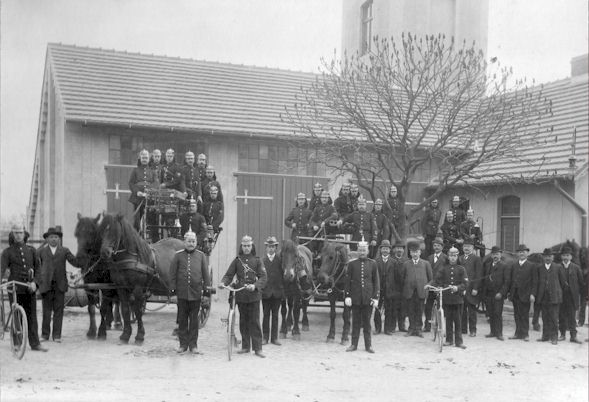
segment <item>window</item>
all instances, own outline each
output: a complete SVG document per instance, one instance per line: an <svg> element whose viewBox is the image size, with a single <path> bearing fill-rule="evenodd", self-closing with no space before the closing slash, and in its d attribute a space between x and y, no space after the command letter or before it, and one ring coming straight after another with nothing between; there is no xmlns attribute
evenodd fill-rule
<svg viewBox="0 0 589 402"><path fill-rule="evenodd" d="M373 17L372 10L372 0L368 0L362 5L361 10L361 33L360 54L362 55L367 54L371 50L372 32L372 21Z"/></svg>
<svg viewBox="0 0 589 402"><path fill-rule="evenodd" d="M505 250L514 252L519 243L519 232L520 210L520 198L513 196L507 196L499 199L500 233L500 247Z"/></svg>
<svg viewBox="0 0 589 402"><path fill-rule="evenodd" d="M176 162L181 164L184 160L184 153L190 150L196 154L203 153L208 155L208 145L200 141L195 141L193 137L189 136L183 137L177 136L171 137L167 140L162 140L163 135L159 134L120 135L113 133L109 136L109 164L135 165L137 163L138 153L144 148L151 152L153 149L160 149L163 160L166 150L170 148L174 149L176 156Z"/></svg>
<svg viewBox="0 0 589 402"><path fill-rule="evenodd" d="M322 154L314 150L298 148L281 144L271 143L249 143L240 143L238 146L238 170L244 172L252 172L282 174L293 174L307 176L325 176L326 167L320 162Z"/></svg>

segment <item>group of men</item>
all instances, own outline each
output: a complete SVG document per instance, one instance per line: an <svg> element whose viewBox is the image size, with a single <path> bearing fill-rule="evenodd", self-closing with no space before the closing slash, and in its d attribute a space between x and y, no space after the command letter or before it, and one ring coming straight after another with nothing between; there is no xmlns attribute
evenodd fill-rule
<svg viewBox="0 0 589 402"><path fill-rule="evenodd" d="M51 227L43 236L46 241L38 250L27 244L28 234L23 225L13 225L9 234L9 246L1 253L0 274L2 282L15 281L28 284L16 286L16 300L25 310L28 327L28 339L31 350L46 352L47 348L41 346L41 341L48 341L51 337L54 342L61 343L63 315L65 303L65 294L68 288L68 284L66 272L66 261L77 267L81 266L78 260L69 249L61 245L62 233L58 228ZM40 339L38 333L36 298L37 290L42 298L42 330ZM9 293L10 302L15 295Z"/></svg>
<svg viewBox="0 0 589 402"><path fill-rule="evenodd" d="M202 249L206 237L218 232L224 217L223 197L220 184L217 179L214 167L207 164L206 155L200 153L195 163L195 154L191 151L185 152L183 164L176 163L175 153L173 149L167 149L163 161L161 151L157 149L150 154L145 148L139 154L137 165L130 174L129 187L131 194L129 201L134 205L134 227L139 230L141 218L145 215L147 228L152 242L158 241L160 237L160 227L174 229L179 226L179 231L176 235L182 237L190 229L196 233L198 246ZM171 191L179 203L188 207L186 212L163 212L154 205L149 206L148 199L158 189ZM160 215L164 225L160 225Z"/></svg>

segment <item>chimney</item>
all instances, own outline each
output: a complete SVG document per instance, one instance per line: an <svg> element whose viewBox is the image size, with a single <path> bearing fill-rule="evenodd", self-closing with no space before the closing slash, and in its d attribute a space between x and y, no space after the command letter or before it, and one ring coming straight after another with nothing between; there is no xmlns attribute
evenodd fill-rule
<svg viewBox="0 0 589 402"><path fill-rule="evenodd" d="M585 75L587 75L589 72L588 53L583 55L574 57L571 60L571 77L575 77Z"/></svg>

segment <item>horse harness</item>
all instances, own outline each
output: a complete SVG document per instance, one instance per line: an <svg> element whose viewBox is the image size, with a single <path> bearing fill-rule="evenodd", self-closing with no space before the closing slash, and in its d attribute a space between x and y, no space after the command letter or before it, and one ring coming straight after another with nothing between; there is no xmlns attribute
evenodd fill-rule
<svg viewBox="0 0 589 402"><path fill-rule="evenodd" d="M340 258L340 254L336 252L336 258L334 264L333 272L328 275L328 279L331 281L331 286L327 290L328 294L333 292L333 290L337 290L338 292L343 293L344 289L337 288L336 284L345 274L347 270L348 262L341 263ZM338 264L343 264L343 266L336 278Z"/></svg>

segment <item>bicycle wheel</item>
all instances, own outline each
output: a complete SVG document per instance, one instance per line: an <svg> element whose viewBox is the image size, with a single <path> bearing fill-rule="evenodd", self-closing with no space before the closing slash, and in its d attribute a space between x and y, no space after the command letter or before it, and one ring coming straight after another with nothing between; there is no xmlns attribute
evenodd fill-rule
<svg viewBox="0 0 589 402"><path fill-rule="evenodd" d="M234 339L235 310L234 309L230 309L228 314L227 325L227 344L228 360L231 361L233 347Z"/></svg>
<svg viewBox="0 0 589 402"><path fill-rule="evenodd" d="M437 313L437 304L435 301L432 309L432 313L430 321L431 327L431 332L432 340L434 343L437 339L438 335L438 329L439 325Z"/></svg>
<svg viewBox="0 0 589 402"><path fill-rule="evenodd" d="M5 315L4 296L2 291L0 289L0 327L1 325L0 332L0 340L4 340L5 324L5 319L6 319Z"/></svg>
<svg viewBox="0 0 589 402"><path fill-rule="evenodd" d="M13 311L13 315L10 328L11 348L13 355L20 360L24 355L28 337L28 327L26 314L22 306L16 305Z"/></svg>
<svg viewBox="0 0 589 402"><path fill-rule="evenodd" d="M439 309L436 314L438 322L437 334L438 338L438 344L439 352L442 352L444 341L445 343L445 329L444 314L443 309Z"/></svg>

